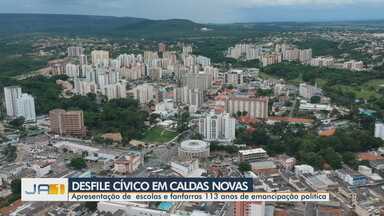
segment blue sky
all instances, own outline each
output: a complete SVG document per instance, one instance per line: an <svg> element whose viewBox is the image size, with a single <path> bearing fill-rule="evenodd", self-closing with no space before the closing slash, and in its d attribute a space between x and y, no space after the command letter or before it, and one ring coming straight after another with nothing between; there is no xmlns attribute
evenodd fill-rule
<svg viewBox="0 0 384 216"><path fill-rule="evenodd" d="M199 22L227 23L232 22L257 22L280 21L321 21L344 20L379 19L384 19L384 0L0 0L0 13L45 13L78 14L105 15L139 17L157 19L184 18Z"/></svg>

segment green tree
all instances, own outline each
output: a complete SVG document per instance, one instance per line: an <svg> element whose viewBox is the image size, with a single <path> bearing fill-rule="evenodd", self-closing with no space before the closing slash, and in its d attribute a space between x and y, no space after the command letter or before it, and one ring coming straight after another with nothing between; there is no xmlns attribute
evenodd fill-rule
<svg viewBox="0 0 384 216"><path fill-rule="evenodd" d="M354 168L356 168L358 163L357 159L356 158L356 154L352 152L345 152L341 154L342 156L343 162L348 165Z"/></svg>
<svg viewBox="0 0 384 216"><path fill-rule="evenodd" d="M79 170L87 167L85 160L83 158L77 157L79 158L72 158L70 162L70 166L75 169Z"/></svg>
<svg viewBox="0 0 384 216"><path fill-rule="evenodd" d="M251 171L252 169L251 165L249 163L243 162L239 164L239 171L244 172Z"/></svg>
<svg viewBox="0 0 384 216"><path fill-rule="evenodd" d="M342 164L342 159L339 153L335 152L332 148L327 148L323 153L323 157L326 161L333 169L337 169L341 168Z"/></svg>
<svg viewBox="0 0 384 216"><path fill-rule="evenodd" d="M20 195L21 193L21 179L15 179L11 181L11 189L12 193L16 195Z"/></svg>
<svg viewBox="0 0 384 216"><path fill-rule="evenodd" d="M314 96L310 98L310 102L314 104L319 104L321 100L321 97L319 96Z"/></svg>
<svg viewBox="0 0 384 216"><path fill-rule="evenodd" d="M3 149L2 154L5 155L6 161L9 162L13 162L17 157L17 147L13 145L9 144Z"/></svg>
<svg viewBox="0 0 384 216"><path fill-rule="evenodd" d="M21 128L23 125L25 121L25 119L22 115L21 117L19 117L9 122L10 125L16 128Z"/></svg>
<svg viewBox="0 0 384 216"><path fill-rule="evenodd" d="M190 114L189 116L189 112L185 111L184 111L180 114L178 114L178 118L177 125L178 132L182 132L188 129Z"/></svg>

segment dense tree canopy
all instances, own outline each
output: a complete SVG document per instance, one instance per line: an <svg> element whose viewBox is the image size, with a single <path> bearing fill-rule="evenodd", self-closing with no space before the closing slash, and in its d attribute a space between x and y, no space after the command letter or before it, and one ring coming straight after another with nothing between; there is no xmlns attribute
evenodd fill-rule
<svg viewBox="0 0 384 216"><path fill-rule="evenodd" d="M339 129L333 137L319 137L315 131L305 130L303 126L299 124L295 125L289 125L285 123L276 123L275 125L257 124L255 131L250 132L240 128L237 132L237 138L236 142L253 146L259 146L263 147L272 155L286 153L297 158L301 163L305 163L313 166L317 168L323 168L325 164L335 168L340 168L343 162L352 166L357 165L355 153L369 150L377 148L384 144L381 140L373 137L370 131L357 128Z"/></svg>

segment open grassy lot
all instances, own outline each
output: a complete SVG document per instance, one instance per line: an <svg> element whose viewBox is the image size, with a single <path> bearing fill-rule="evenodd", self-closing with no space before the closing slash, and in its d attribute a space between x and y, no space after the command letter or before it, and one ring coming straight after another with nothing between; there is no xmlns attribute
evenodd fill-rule
<svg viewBox="0 0 384 216"><path fill-rule="evenodd" d="M144 136L142 140L143 141L147 143L158 144L169 142L171 140L175 137L177 136L177 132L173 132L157 127L153 127L155 128L148 129L144 134Z"/></svg>

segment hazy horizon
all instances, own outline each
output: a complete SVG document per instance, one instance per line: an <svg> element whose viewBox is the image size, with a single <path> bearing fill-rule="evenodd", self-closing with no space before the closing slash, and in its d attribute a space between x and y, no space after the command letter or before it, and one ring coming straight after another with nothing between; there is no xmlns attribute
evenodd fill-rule
<svg viewBox="0 0 384 216"><path fill-rule="evenodd" d="M208 1L198 0L165 0L161 1L153 0L111 0L107 1L99 0L68 0L64 1L56 0L2 0L0 3L0 13L45 14L91 15L125 17L134 17L152 19L186 19L202 23L225 23L248 22L300 22L370 20L384 19L384 15L382 11L384 7L384 1L380 0L268 0L212 0Z"/></svg>

